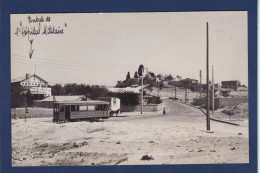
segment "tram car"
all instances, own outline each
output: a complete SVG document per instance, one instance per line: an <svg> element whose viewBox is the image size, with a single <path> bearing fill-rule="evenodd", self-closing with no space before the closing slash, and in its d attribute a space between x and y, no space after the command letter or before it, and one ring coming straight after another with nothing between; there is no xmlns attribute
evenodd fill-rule
<svg viewBox="0 0 260 173"><path fill-rule="evenodd" d="M110 114L110 103L105 101L89 100L91 101L62 101L54 102L53 107L53 122L66 121L77 121L83 119L104 119L109 118Z"/></svg>
<svg viewBox="0 0 260 173"><path fill-rule="evenodd" d="M116 117L120 112L120 99L115 97L98 97L97 99L99 100L106 101L110 103L110 116L114 116L112 115L116 114Z"/></svg>

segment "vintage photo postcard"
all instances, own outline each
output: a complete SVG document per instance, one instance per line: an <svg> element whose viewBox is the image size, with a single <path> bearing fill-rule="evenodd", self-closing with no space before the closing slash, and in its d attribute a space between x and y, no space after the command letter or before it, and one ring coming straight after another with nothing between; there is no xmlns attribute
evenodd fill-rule
<svg viewBox="0 0 260 173"><path fill-rule="evenodd" d="M248 11L198 11L196 12L176 12L66 13L31 13L10 15L10 49L11 81L10 85L11 117L11 167L74 166L152 165L245 164L250 164L249 125L249 88Z"/></svg>

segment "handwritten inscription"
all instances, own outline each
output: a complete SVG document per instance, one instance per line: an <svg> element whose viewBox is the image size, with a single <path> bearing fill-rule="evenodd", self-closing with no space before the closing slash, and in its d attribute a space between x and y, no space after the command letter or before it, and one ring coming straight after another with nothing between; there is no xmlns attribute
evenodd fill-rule
<svg viewBox="0 0 260 173"><path fill-rule="evenodd" d="M17 36L27 37L30 44L30 48L29 57L31 60L34 49L32 49L33 39L30 38L30 36L45 35L43 36L50 35L60 35L64 34L64 27L67 27L67 23L64 23L64 26L56 26L50 21L52 21L50 16L45 17L43 16L38 17L38 16L33 17L29 16L27 18L30 25L34 24L34 26L32 26L24 25L22 21L20 21L20 24L16 29L14 34Z"/></svg>
<svg viewBox="0 0 260 173"><path fill-rule="evenodd" d="M24 36L22 37L28 36L28 40L30 39L30 35L37 35L41 34L45 35L56 34L64 34L64 29L59 26L58 27L52 26L50 26L46 24L43 25L43 28L40 22L38 25L39 26L27 27L23 26L21 22L21 24L20 26L16 28L16 30L14 34L18 36Z"/></svg>

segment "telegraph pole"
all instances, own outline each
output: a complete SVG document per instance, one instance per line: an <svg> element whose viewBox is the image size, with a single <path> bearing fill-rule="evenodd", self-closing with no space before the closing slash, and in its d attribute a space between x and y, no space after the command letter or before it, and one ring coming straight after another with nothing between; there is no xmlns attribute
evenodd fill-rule
<svg viewBox="0 0 260 173"><path fill-rule="evenodd" d="M206 54L206 60L207 76L207 101L206 106L207 106L206 110L207 109L206 113L207 113L206 121L207 131L211 130L210 129L210 115L209 108L210 104L209 93L209 49L208 34L208 21L206 24L206 37L207 42L206 47L207 45Z"/></svg>
<svg viewBox="0 0 260 173"><path fill-rule="evenodd" d="M143 75L142 73L141 80L141 115L143 112Z"/></svg>
<svg viewBox="0 0 260 173"><path fill-rule="evenodd" d="M200 99L202 96L202 70L200 70Z"/></svg>
<svg viewBox="0 0 260 173"><path fill-rule="evenodd" d="M142 69L141 82L141 115L143 112L143 79L144 73L144 69L143 67ZM148 72L148 68L145 68L147 70L146 75Z"/></svg>
<svg viewBox="0 0 260 173"><path fill-rule="evenodd" d="M185 101L185 105L187 101L187 88L185 86L185 99L184 97Z"/></svg>
<svg viewBox="0 0 260 173"><path fill-rule="evenodd" d="M175 84L175 101L176 99L176 88L177 86Z"/></svg>
<svg viewBox="0 0 260 173"><path fill-rule="evenodd" d="M214 100L215 96L214 89L214 68L212 65L212 114L214 114Z"/></svg>

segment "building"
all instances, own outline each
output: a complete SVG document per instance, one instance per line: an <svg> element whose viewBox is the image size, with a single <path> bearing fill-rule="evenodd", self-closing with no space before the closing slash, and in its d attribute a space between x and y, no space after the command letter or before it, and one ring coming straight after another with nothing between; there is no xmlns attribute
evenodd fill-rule
<svg viewBox="0 0 260 173"><path fill-rule="evenodd" d="M230 81L223 81L221 82L222 86L222 88L228 88L237 90L239 86L240 88L241 84L239 80L232 80Z"/></svg>
<svg viewBox="0 0 260 173"><path fill-rule="evenodd" d="M29 92L31 100L38 100L51 96L51 88L48 87L48 82L37 75L36 74L30 75L32 74L25 74L24 76L12 79L11 82L11 92L12 102L12 106L16 105L16 106L20 105L21 102L24 102L22 98L23 97L25 97Z"/></svg>
<svg viewBox="0 0 260 173"><path fill-rule="evenodd" d="M184 88L190 88L194 85L197 85L198 84L198 80L194 79L187 78L185 79L180 80L181 83Z"/></svg>
<svg viewBox="0 0 260 173"><path fill-rule="evenodd" d="M169 85L172 85L178 87L182 87L182 85L180 81L178 80L171 80L170 82L169 80Z"/></svg>

